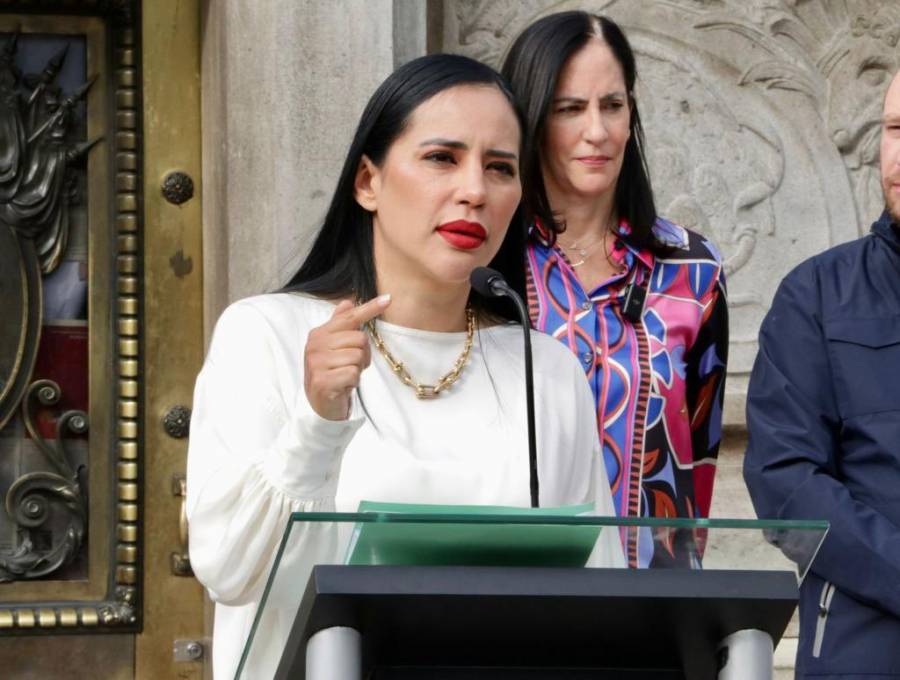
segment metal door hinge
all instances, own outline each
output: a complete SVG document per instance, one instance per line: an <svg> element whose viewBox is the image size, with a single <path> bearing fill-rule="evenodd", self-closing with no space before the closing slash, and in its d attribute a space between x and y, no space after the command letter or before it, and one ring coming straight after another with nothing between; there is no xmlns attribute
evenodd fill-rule
<svg viewBox="0 0 900 680"><path fill-rule="evenodd" d="M179 663L184 662L192 662L201 660L205 654L205 646L204 641L191 639L176 639L173 644L173 651L174 661Z"/></svg>

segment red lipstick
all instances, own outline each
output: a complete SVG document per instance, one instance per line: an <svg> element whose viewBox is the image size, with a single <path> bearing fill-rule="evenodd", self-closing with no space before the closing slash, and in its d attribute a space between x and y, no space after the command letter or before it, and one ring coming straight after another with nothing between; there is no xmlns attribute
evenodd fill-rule
<svg viewBox="0 0 900 680"><path fill-rule="evenodd" d="M576 159L589 166L596 167L601 167L611 160L609 157L600 155L593 155L580 157Z"/></svg>
<svg viewBox="0 0 900 680"><path fill-rule="evenodd" d="M462 220L445 223L437 227L437 232L452 246L459 249L468 250L474 249L480 246L487 238L487 232L479 223Z"/></svg>

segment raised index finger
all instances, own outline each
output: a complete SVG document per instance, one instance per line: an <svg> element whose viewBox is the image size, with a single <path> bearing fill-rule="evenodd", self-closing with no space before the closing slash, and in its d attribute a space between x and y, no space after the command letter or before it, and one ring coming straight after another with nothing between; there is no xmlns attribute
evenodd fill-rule
<svg viewBox="0 0 900 680"><path fill-rule="evenodd" d="M335 319L339 319L349 327L353 328L357 328L379 315L389 306L391 299L390 294L385 294L372 299L363 304L335 314Z"/></svg>

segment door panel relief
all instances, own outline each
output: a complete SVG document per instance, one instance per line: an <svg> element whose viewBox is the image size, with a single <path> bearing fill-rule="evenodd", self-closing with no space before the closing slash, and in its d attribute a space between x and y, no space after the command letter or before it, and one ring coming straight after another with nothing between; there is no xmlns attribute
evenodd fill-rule
<svg viewBox="0 0 900 680"><path fill-rule="evenodd" d="M0 505L0 635L65 632L132 632L140 629L140 499L141 299L140 138L139 14L136 2L87 1L73 14L70 3L40 3L46 14L14 13L17 3L5 3L0 14Z"/></svg>

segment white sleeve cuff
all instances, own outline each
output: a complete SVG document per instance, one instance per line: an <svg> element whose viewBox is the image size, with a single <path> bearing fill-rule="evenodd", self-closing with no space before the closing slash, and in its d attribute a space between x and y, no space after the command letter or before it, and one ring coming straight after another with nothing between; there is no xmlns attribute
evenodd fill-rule
<svg viewBox="0 0 900 680"><path fill-rule="evenodd" d="M282 429L275 443L275 451L263 461L262 472L272 485L298 500L310 501L324 499L333 499L336 493L341 463L345 449L364 421L364 417L355 417L341 421L326 420L314 412L309 411L293 417Z"/></svg>

